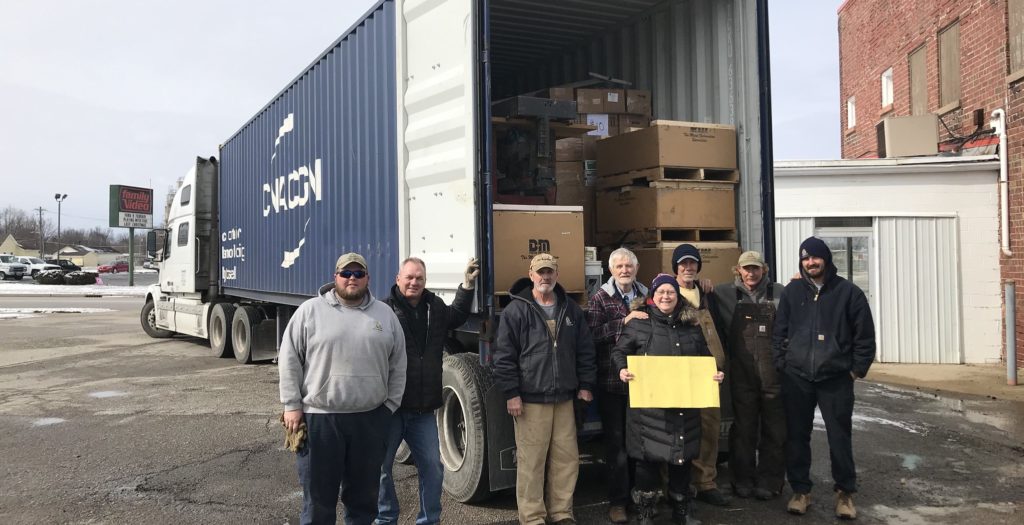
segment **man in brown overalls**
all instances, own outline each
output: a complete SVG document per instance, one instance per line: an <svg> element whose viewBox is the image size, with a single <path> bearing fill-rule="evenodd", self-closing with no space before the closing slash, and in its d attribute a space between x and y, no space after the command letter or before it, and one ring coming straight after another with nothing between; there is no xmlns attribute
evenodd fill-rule
<svg viewBox="0 0 1024 525"><path fill-rule="evenodd" d="M714 289L719 317L728 329L729 376L734 416L734 421L730 431L730 469L733 475L733 491L738 497L768 500L778 496L783 485L785 476L784 447L786 428L779 381L772 359L771 339L776 307L784 287L768 279L768 267L759 252L747 251L740 255L735 271L737 276L734 282L720 284Z"/></svg>
<svg viewBox="0 0 1024 525"><path fill-rule="evenodd" d="M726 358L720 329L725 326L717 317L714 294L706 294L698 281L698 275L702 266L702 260L699 250L691 244L680 244L673 252L672 260L677 281L680 286L680 295L698 310L698 320L710 352L715 358L718 370L726 370ZM693 460L692 483L696 490L696 499L717 506L728 506L731 502L718 488L716 483L721 415L720 408L706 408L701 410L701 440L699 457Z"/></svg>

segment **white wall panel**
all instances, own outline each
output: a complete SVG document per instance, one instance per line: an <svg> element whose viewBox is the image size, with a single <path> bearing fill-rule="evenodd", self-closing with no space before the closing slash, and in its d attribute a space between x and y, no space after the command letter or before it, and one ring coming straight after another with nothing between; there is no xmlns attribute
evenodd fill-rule
<svg viewBox="0 0 1024 525"><path fill-rule="evenodd" d="M957 219L950 218L884 217L878 219L878 241L880 258L879 293L878 307L875 316L880 335L878 360L882 362L917 363L962 363L959 261L957 242Z"/></svg>

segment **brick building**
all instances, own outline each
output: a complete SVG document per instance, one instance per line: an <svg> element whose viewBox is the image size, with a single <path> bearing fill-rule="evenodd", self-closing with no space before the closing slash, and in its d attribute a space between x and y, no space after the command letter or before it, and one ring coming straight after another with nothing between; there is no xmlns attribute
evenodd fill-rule
<svg viewBox="0 0 1024 525"><path fill-rule="evenodd" d="M846 0L838 9L840 64L840 101L842 157L849 159L878 157L876 126L883 118L933 113L939 117L940 150L957 150L996 143L989 124L993 110L1002 109L1006 111L1009 193L1009 247L1012 255L1000 254L1001 280L1013 280L1018 288L1024 287L1024 101L1024 0ZM1017 366L1024 367L1024 290L1018 290L1016 301Z"/></svg>

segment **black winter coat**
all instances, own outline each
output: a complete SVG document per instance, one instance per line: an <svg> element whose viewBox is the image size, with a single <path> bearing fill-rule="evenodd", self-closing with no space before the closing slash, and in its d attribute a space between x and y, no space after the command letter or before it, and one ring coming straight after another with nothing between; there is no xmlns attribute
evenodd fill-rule
<svg viewBox="0 0 1024 525"><path fill-rule="evenodd" d="M678 465L699 455L701 435L700 409L630 408L627 412L627 429L626 442L627 452L630 457L647 461L664 462ZM626 368L626 355L679 356L711 356L700 327L689 320L680 321L680 312L686 319L693 316L686 312L693 308L685 304L669 317L656 308L644 306L639 309L648 311L649 319L635 319L626 325L612 352L612 360L616 371ZM680 302L685 303L685 299L680 297Z"/></svg>
<svg viewBox="0 0 1024 525"><path fill-rule="evenodd" d="M777 310L773 331L772 345L775 368L779 371L788 371L806 380L814 382L853 372L859 377L865 377L875 357L875 342L873 318L865 295L857 286L836 274L836 267L830 263L826 270L825 282L820 291L807 277L789 283L785 288Z"/></svg>
<svg viewBox="0 0 1024 525"><path fill-rule="evenodd" d="M413 333L408 310L412 308L398 290L397 285L393 285L389 297L385 302L392 307L404 330L407 358L407 376L405 390L400 408L417 411L431 411L442 406L442 370L443 352L448 331L461 326L469 316L472 300L472 291L460 286L451 306L446 305L442 299L425 289L420 303L426 304L427 326L426 345L423 349Z"/></svg>
<svg viewBox="0 0 1024 525"><path fill-rule="evenodd" d="M495 383L504 393L506 400L521 396L522 402L551 404L574 399L579 390L593 391L597 379L596 350L582 309L566 295L561 285L556 284L555 291L557 296L555 337L551 335L543 310L537 305L532 296L533 284L527 277L517 281L509 292L513 301L503 310L494 345L493 360L493 375Z"/></svg>

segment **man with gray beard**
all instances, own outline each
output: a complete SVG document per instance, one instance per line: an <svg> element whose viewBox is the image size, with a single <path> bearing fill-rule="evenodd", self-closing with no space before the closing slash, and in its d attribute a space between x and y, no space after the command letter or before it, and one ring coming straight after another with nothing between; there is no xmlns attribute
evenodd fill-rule
<svg viewBox="0 0 1024 525"><path fill-rule="evenodd" d="M336 508L340 489L345 511L345 523L351 525L369 525L376 515L380 470L385 455L391 415L400 407L406 380L406 358L404 332L392 309L372 296L368 290L369 274L366 260L358 253L347 253L338 258L333 282L320 287L320 295L304 302L292 316L284 332L279 355L280 398L284 406L284 425L294 433L305 422L308 438L306 444L297 453L297 466L303 493L302 524L336 524Z"/></svg>

